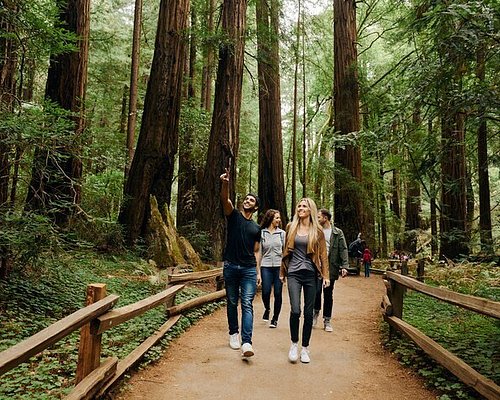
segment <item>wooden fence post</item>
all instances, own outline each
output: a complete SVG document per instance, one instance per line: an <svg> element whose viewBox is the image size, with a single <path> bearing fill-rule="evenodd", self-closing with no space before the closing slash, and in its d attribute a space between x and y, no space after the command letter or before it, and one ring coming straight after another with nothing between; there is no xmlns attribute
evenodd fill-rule
<svg viewBox="0 0 500 400"><path fill-rule="evenodd" d="M408 274L408 262L407 260L403 260L401 264L401 275L403 275L407 276Z"/></svg>
<svg viewBox="0 0 500 400"><path fill-rule="evenodd" d="M402 319L403 311L403 303L405 288L401 285L395 281L391 279L389 281L391 285L391 289L388 293L390 301L392 305L392 316ZM390 331L389 329L390 338L393 338L397 330L390 325Z"/></svg>
<svg viewBox="0 0 500 400"><path fill-rule="evenodd" d="M76 385L80 382L95 369L100 366L101 339L102 335L92 335L90 329L90 323L81 328L77 368L76 375ZM91 284L87 286L86 305L87 306L96 302L106 297L106 284Z"/></svg>
<svg viewBox="0 0 500 400"><path fill-rule="evenodd" d="M168 308L169 308L175 305L176 298L176 294L169 299L164 303L166 313L168 314ZM168 279L169 274L173 274L175 270L175 267L168 267L167 270L167 282L166 287L167 289L172 286Z"/></svg>
<svg viewBox="0 0 500 400"><path fill-rule="evenodd" d="M419 259L417 263L417 280L421 282L424 282L424 278L425 272L424 273L425 260L423 259Z"/></svg>

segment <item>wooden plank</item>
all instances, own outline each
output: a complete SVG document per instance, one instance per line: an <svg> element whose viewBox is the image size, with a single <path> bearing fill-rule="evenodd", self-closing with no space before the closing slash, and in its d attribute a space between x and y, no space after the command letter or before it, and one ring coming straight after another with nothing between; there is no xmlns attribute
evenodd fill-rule
<svg viewBox="0 0 500 400"><path fill-rule="evenodd" d="M384 275L386 271L386 270L374 268L370 268L370 273L373 273L379 275Z"/></svg>
<svg viewBox="0 0 500 400"><path fill-rule="evenodd" d="M431 357L450 371L463 382L473 388L479 393L488 399L500 399L500 386L496 385L493 381L483 376L459 358L444 348L436 342L411 325L395 317L384 317L391 325L405 334L427 353Z"/></svg>
<svg viewBox="0 0 500 400"><path fill-rule="evenodd" d="M121 361L118 364L116 372L112 379L107 382L105 386L101 388L97 397L101 397L124 375L127 370L135 365L152 346L159 342L172 326L180 319L181 315L179 315L172 318L169 318L167 322L162 325L158 331L147 339L139 346L135 349Z"/></svg>
<svg viewBox="0 0 500 400"><path fill-rule="evenodd" d="M1 375L27 360L31 357L39 353L52 345L98 316L104 313L115 305L119 298L117 295L109 295L106 298L79 310L49 326L36 334L0 353L0 375Z"/></svg>
<svg viewBox="0 0 500 400"><path fill-rule="evenodd" d="M116 374L118 359L117 357L111 357L104 361L99 367L95 369L80 382L73 389L63 400L88 400L95 399L96 395L100 388Z"/></svg>
<svg viewBox="0 0 500 400"><path fill-rule="evenodd" d="M388 278L393 280L413 290L423 293L440 300L486 315L499 319L500 319L500 302L496 302L488 299L462 294L446 289L429 286L412 278L403 276L392 272L387 273Z"/></svg>
<svg viewBox="0 0 500 400"><path fill-rule="evenodd" d="M91 334L100 334L109 329L142 314L151 309L166 302L179 291L184 288L185 284L172 286L157 294L132 304L111 311L97 318L96 323L91 326Z"/></svg>
<svg viewBox="0 0 500 400"><path fill-rule="evenodd" d="M101 339L102 335L92 335L90 332L90 322L81 328L80 333L80 337L76 375L75 384L80 382L95 369L100 366ZM90 305L106 297L106 284L91 284L87 286L86 305Z"/></svg>
<svg viewBox="0 0 500 400"><path fill-rule="evenodd" d="M168 282L171 283L187 282L192 281L207 279L215 277L221 276L223 272L222 268L215 269L206 271L194 272L190 273L176 274L168 275Z"/></svg>
<svg viewBox="0 0 500 400"><path fill-rule="evenodd" d="M167 309L168 316L176 315L188 310L213 301L217 300L226 296L226 290L222 289L213 293L203 296L198 297L187 301L179 305L174 306Z"/></svg>
<svg viewBox="0 0 500 400"><path fill-rule="evenodd" d="M388 316L392 316L393 314L393 310L392 305L388 296L386 295L384 295L382 299L381 306L383 313Z"/></svg>

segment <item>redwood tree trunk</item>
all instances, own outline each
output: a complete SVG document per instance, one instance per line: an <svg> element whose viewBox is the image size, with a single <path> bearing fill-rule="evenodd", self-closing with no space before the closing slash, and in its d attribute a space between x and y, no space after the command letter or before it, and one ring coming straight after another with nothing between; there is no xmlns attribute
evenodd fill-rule
<svg viewBox="0 0 500 400"><path fill-rule="evenodd" d="M219 50L219 62L215 89L214 106L207 158L201 193L204 204L198 215L201 229L210 235L214 257L220 259L222 252L225 235L225 221L220 201L220 174L224 172L224 168L230 168L230 195L235 205L235 191L236 169L235 160L237 156L239 145L240 110L241 106L243 69L247 0L225 0L222 7L222 33L228 39L221 42Z"/></svg>
<svg viewBox="0 0 500 400"><path fill-rule="evenodd" d="M214 65L215 51L211 41L208 41L204 47L204 63L202 71L201 100L201 107L207 111L211 111L212 99L212 82ZM206 0L206 5L207 25L206 27L208 35L213 35L214 31L214 26L215 0Z"/></svg>
<svg viewBox="0 0 500 400"><path fill-rule="evenodd" d="M464 114L456 110L453 104L443 108L442 123L442 147L441 170L441 203L440 226L440 256L452 259L457 259L459 255L465 255L469 253L466 230L466 175L465 152Z"/></svg>
<svg viewBox="0 0 500 400"><path fill-rule="evenodd" d="M256 4L258 59L259 97L259 153L258 176L258 194L261 202L260 211L264 211L271 208L279 210L285 223L287 219L286 201L284 187L283 152L281 122L280 81L279 60L279 3L275 0L258 0Z"/></svg>
<svg viewBox="0 0 500 400"><path fill-rule="evenodd" d="M12 113L13 109L15 94L17 62L17 58L16 41L10 36L0 36L0 116L4 113ZM11 162L11 147L7 142L8 134L4 130L0 130L0 207L8 205L8 190ZM13 1L6 1L3 6L5 9L0 15L0 32L12 35L14 34L14 29L10 20L17 11L17 7Z"/></svg>
<svg viewBox="0 0 500 400"><path fill-rule="evenodd" d="M132 44L131 67L129 101L127 125L127 138L126 142L127 148L127 157L125 167L125 180L127 180L134 155L135 143L135 135L137 116L138 81L139 72L140 50L141 22L142 24L142 0L135 0L133 37Z"/></svg>
<svg viewBox="0 0 500 400"><path fill-rule="evenodd" d="M479 115L479 122L477 142L478 144L478 170L479 192L479 222L481 245L482 251L488 254L493 253L492 223L491 218L490 193L488 162L487 124L485 117L486 108L481 106L478 111ZM486 57L484 47L478 50L476 74L481 83L485 80L485 59Z"/></svg>
<svg viewBox="0 0 500 400"><path fill-rule="evenodd" d="M360 127L358 82L356 36L356 9L354 0L334 0L334 99L335 131L342 135L359 131ZM348 241L354 240L358 232L362 232L364 220L361 191L362 186L361 155L359 146L347 144L344 148L336 148L335 153L335 223L343 230Z"/></svg>
<svg viewBox="0 0 500 400"><path fill-rule="evenodd" d="M198 177L200 172L196 162L193 158L192 145L194 138L195 131L197 128L195 124L187 123L181 133L179 149L178 186L177 203L177 213L176 215L177 229L181 231L183 227L188 226L191 231L196 228L190 225L195 221L195 205L199 200L197 193ZM188 107L194 107L195 88L194 84L197 47L197 41L195 35L197 15L193 6L191 12L191 30L189 52L189 59L186 64L188 65L188 72L187 93Z"/></svg>
<svg viewBox="0 0 500 400"><path fill-rule="evenodd" d="M410 152L409 156L412 157L412 168L409 172L409 177L408 179L405 206L405 231L404 250L410 252L415 255L417 248L418 230L420 227L420 217L419 215L421 207L421 192L418 167L415 163L414 156ZM413 112L411 133L414 141L418 140L417 136L421 123L421 117L418 109ZM407 151L411 152L411 148Z"/></svg>
<svg viewBox="0 0 500 400"><path fill-rule="evenodd" d="M128 243L133 243L137 238L145 233L150 212L149 201L150 195L155 195L160 208L170 204L175 155L178 147L178 126L186 45L185 33L187 26L189 7L189 0L178 0L172 1L162 0L160 6L154 54L145 100L142 123L135 154L133 159L125 189L125 202L119 216L119 222L126 226Z"/></svg>
<svg viewBox="0 0 500 400"><path fill-rule="evenodd" d="M60 21L68 31L75 33L77 37L76 45L77 51L51 56L45 93L45 98L73 113L74 135L71 145L65 144L59 149L49 152L40 148L36 149L33 163L32 176L27 198L27 207L44 212L48 212L59 226L66 224L72 215L75 205L79 204L81 199L81 189L80 182L82 175L81 146L79 142L85 126L84 106L87 80L90 21L90 0L68 0L60 12Z"/></svg>

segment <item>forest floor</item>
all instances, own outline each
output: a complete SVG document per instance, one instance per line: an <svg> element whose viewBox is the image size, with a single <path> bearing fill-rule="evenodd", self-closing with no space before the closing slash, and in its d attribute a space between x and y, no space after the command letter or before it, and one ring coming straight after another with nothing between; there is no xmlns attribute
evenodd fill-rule
<svg viewBox="0 0 500 400"><path fill-rule="evenodd" d="M381 318L380 303L385 290L381 277L373 274L371 277L349 276L336 282L333 323L334 331L330 333L324 331L322 321L313 331L310 347L311 353L311 364L291 364L287 359L290 342L288 324L289 306L287 288L283 290L283 306L278 328L272 329L261 319L263 308L260 296L255 299L254 306L255 313L253 343L255 355L248 359L242 359L239 351L232 350L228 344L226 312L223 308L204 318L171 344L162 358L156 363L134 374L113 398L122 400L137 399L291 399L368 399L372 400L399 399L420 400L435 399L437 394L425 388L423 380L401 365L382 345L380 329Z"/></svg>

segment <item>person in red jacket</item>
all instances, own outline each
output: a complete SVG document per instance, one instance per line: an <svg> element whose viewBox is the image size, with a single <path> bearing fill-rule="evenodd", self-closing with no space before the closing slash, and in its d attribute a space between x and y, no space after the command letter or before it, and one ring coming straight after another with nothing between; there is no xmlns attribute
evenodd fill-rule
<svg viewBox="0 0 500 400"><path fill-rule="evenodd" d="M367 246L364 250L362 260L363 260L365 275L365 277L369 277L370 275L370 271L372 258L372 254L369 248Z"/></svg>

